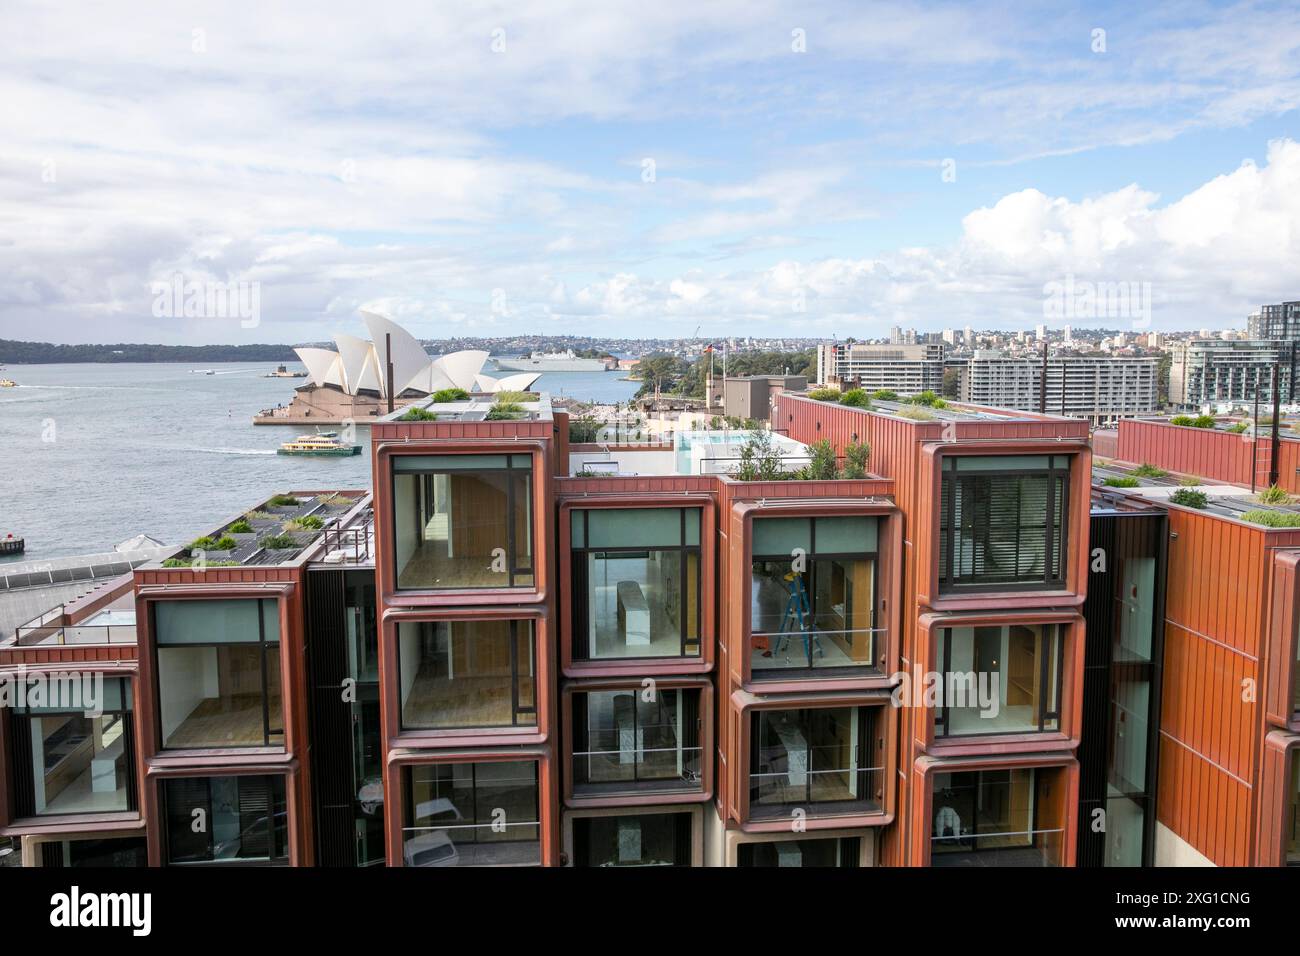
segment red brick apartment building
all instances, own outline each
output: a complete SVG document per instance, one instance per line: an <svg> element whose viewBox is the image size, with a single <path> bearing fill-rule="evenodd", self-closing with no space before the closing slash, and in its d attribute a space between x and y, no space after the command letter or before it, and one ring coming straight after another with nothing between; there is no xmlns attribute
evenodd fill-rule
<svg viewBox="0 0 1300 956"><path fill-rule="evenodd" d="M20 838L25 865L519 865L856 866L1139 865L1157 862L1285 862L1295 804L1291 697L1295 626L1295 574L1269 532L1163 502L1158 489L1098 487L1086 422L969 406L928 409L887 401L862 411L787 392L776 396L761 481L736 477L747 433L680 433L667 445L577 445L545 395L500 415L487 395L430 406L434 421L393 414L371 426L373 491L298 491L265 500L167 561L150 563L34 620L0 643L0 678L91 672L104 678L97 711L87 717L69 684L0 711L0 835ZM859 478L789 479L823 438L843 457L852 444L870 445L869 472ZM1227 538L1254 535L1253 584L1193 572ZM1241 675L1259 679L1259 705L1234 705L1226 689ZM933 694L933 675L947 689L969 676L971 693Z"/></svg>

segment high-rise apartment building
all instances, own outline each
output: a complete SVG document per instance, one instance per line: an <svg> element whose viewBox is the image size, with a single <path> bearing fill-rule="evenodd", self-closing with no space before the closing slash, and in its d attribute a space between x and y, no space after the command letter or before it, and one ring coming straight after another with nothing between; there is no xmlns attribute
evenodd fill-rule
<svg viewBox="0 0 1300 956"><path fill-rule="evenodd" d="M1045 371L1042 360L976 353L960 370L959 391L962 400L975 404L1032 411L1042 408L1055 414L1085 418L1095 425L1114 421L1123 417L1154 414L1158 407L1158 364L1155 358L1135 358L1049 357ZM1045 379L1046 401L1043 405Z"/></svg>
<svg viewBox="0 0 1300 956"><path fill-rule="evenodd" d="M909 395L928 390L941 391L946 349L943 343L905 345L841 344L837 343L818 346L817 382L851 382L870 391L885 389Z"/></svg>
<svg viewBox="0 0 1300 956"><path fill-rule="evenodd" d="M1282 402L1291 401L1292 361L1291 347L1284 342L1251 340L1225 341L1214 339L1195 339L1173 343L1170 348L1172 360L1170 371L1169 400L1171 404L1185 408L1195 408L1216 403L1251 403L1258 399L1262 403L1271 402L1273 395L1275 374Z"/></svg>
<svg viewBox="0 0 1300 956"><path fill-rule="evenodd" d="M1259 310L1247 317L1247 335L1249 339L1279 341L1300 341L1300 300L1262 306Z"/></svg>

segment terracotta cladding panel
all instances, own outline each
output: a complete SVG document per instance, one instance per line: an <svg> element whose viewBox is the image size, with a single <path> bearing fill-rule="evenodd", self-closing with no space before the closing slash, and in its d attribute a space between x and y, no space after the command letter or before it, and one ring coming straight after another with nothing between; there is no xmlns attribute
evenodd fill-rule
<svg viewBox="0 0 1300 956"><path fill-rule="evenodd" d="M115 644L103 646L78 645L74 646L13 648L0 651L0 666L63 664L132 662L137 658L137 647L133 644Z"/></svg>
<svg viewBox="0 0 1300 956"><path fill-rule="evenodd" d="M562 495L606 494L624 494L705 493L716 493L719 481L712 476L641 476L635 477L581 478L562 478L555 481L556 493Z"/></svg>
<svg viewBox="0 0 1300 956"><path fill-rule="evenodd" d="M1249 485L1252 480L1252 465L1256 452L1255 445L1238 435L1218 430L1196 429L1159 422L1124 419L1119 424L1115 457L1125 461L1150 463L1167 469L1207 478ZM1262 440L1259 452L1266 453L1268 442ZM1266 476L1266 468L1261 468L1261 474ZM1290 477L1294 478L1294 469L1290 469Z"/></svg>
<svg viewBox="0 0 1300 956"><path fill-rule="evenodd" d="M1160 769L1157 798L1157 816L1161 822L1218 866L1244 866L1252 863L1250 822L1252 793L1250 787L1162 733L1160 741Z"/></svg>
<svg viewBox="0 0 1300 956"><path fill-rule="evenodd" d="M1258 658L1262 650L1262 608L1266 590L1264 553L1265 531L1249 526L1183 510L1170 509L1170 540L1167 582L1166 619ZM1290 537L1268 536L1269 544L1287 544Z"/></svg>
<svg viewBox="0 0 1300 956"><path fill-rule="evenodd" d="M1248 679L1258 682L1258 663L1226 647L1201 638L1173 624L1166 627L1165 670L1161 723L1162 731L1238 777L1251 780L1256 766L1255 727L1258 702L1245 700L1244 682Z"/></svg>

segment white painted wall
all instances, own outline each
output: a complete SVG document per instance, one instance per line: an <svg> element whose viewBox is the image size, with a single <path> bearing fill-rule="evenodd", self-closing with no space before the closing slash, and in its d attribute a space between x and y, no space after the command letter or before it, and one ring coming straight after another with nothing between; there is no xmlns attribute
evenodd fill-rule
<svg viewBox="0 0 1300 956"><path fill-rule="evenodd" d="M164 741L205 698L217 698L219 691L216 647L187 647L183 648L160 648L157 656L159 686L164 689L161 704L162 734Z"/></svg>
<svg viewBox="0 0 1300 956"><path fill-rule="evenodd" d="M1192 846L1162 824L1157 821L1155 841L1155 865L1162 867L1206 867L1216 865Z"/></svg>

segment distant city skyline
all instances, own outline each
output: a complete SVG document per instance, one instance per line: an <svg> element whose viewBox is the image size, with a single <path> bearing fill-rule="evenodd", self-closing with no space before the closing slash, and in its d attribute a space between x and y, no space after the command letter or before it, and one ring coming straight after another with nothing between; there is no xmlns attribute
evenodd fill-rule
<svg viewBox="0 0 1300 956"><path fill-rule="evenodd" d="M361 307L386 313L423 339L569 334L885 338L893 325L929 332L995 323L1010 330L1107 324L1133 331L1243 327L1258 306L1294 298L1300 247L1300 8L1248 3L1145 9L1117 3L968 9L935 3L662 2L654 14L578 0L526 6L498 1L373 9L339 2L248 8L178 1L138 19L108 4L73 8L17 2L7 11L0 90L7 112L0 189L0 338L76 343L230 344L324 340L357 329ZM1052 298L1073 283L1131 287L1143 307L1131 315L1077 315L1078 300ZM189 313L169 290L190 283L231 296L229 308Z"/></svg>

